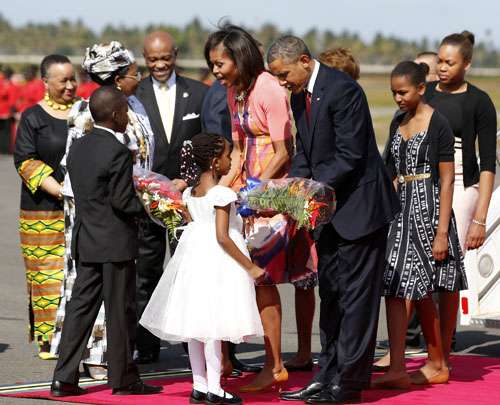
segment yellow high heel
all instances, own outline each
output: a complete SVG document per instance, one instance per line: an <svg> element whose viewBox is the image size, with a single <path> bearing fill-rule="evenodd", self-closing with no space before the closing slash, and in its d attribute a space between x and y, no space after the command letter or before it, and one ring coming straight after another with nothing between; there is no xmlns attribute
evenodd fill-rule
<svg viewBox="0 0 500 405"><path fill-rule="evenodd" d="M54 355L49 352L42 351L44 352L38 352L38 357L43 360L55 360L59 357L55 355Z"/></svg>
<svg viewBox="0 0 500 405"><path fill-rule="evenodd" d="M412 384L417 385L424 385L443 384L448 383L449 379L449 368L443 368L430 377L426 377L421 370L419 370L411 374L410 375L410 379Z"/></svg>
<svg viewBox="0 0 500 405"><path fill-rule="evenodd" d="M244 386L240 387L239 391L245 393L254 393L266 391L273 388L277 387L280 392L281 389L281 385L288 381L288 373L286 368L282 367L280 371L273 372L273 380L266 384L260 384L262 385L252 383Z"/></svg>

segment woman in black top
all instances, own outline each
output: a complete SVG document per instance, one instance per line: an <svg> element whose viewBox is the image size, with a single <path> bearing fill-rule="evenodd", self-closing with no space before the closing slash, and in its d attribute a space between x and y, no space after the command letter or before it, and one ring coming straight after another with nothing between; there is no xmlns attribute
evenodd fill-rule
<svg viewBox="0 0 500 405"><path fill-rule="evenodd" d="M372 385L378 388L409 388L410 380L415 384L443 383L448 381L448 369L444 359L438 315L432 296L433 291L458 291L466 286L461 253L452 209L454 166L453 134L446 119L422 100L425 88L425 71L419 64L409 61L398 63L391 75L391 88L394 98L402 113L394 118L391 125L386 162L394 180L397 180L397 189L401 205L401 212L396 216L389 229L384 277L384 290L390 345L390 366L387 373L374 381ZM416 307L427 344L429 358L425 366L409 377L405 370L404 356L408 306Z"/></svg>
<svg viewBox="0 0 500 405"><path fill-rule="evenodd" d="M20 214L20 226L21 248L26 270L29 300L30 339L35 340L39 346L39 358L50 359L50 345L55 329L56 313L60 299L61 284L63 279L64 233L64 219L61 194L63 175L59 164L64 154L68 131L67 124L67 115L75 97L76 83L73 67L67 57L60 55L49 55L42 60L41 73L46 89L46 94L43 100L23 113L18 127L14 155L15 166L22 179Z"/></svg>
<svg viewBox="0 0 500 405"><path fill-rule="evenodd" d="M428 103L447 118L455 136L455 176L453 206L456 217L460 243L463 251L479 248L485 241L485 223L494 184L496 139L496 113L494 105L486 93L465 80L465 76L471 65L474 40L473 34L466 31L460 34L452 34L444 38L440 46L438 56L438 71L439 81L428 84L425 96ZM459 304L459 292L440 293L441 314L440 319L445 358L448 358ZM478 164L476 152L476 142L478 146L480 163Z"/></svg>

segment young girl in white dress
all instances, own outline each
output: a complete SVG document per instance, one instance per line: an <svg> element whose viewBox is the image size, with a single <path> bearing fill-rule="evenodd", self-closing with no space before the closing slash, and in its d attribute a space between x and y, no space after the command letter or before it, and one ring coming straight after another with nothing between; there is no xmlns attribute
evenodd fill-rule
<svg viewBox="0 0 500 405"><path fill-rule="evenodd" d="M242 233L242 219L236 214L235 203L237 196L230 188L218 185L219 178L229 171L231 163L231 145L221 136L200 134L184 144L181 159L181 170L183 177L189 179L190 187L183 192L183 200L187 205L192 221L185 227L174 254L170 260L139 322L154 334L165 340L188 342L189 355L193 377L193 388L190 399L190 403L223 404L242 404L241 398L223 391L220 384L221 368L221 341L240 343L251 337L264 335L256 302L254 280L264 275L263 270L251 262Z"/></svg>

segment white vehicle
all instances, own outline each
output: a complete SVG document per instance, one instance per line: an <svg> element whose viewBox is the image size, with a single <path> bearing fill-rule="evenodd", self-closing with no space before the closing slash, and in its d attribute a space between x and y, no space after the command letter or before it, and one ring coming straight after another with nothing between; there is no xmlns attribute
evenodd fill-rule
<svg viewBox="0 0 500 405"><path fill-rule="evenodd" d="M493 193L486 223L486 239L484 245L479 249L467 252L465 259L465 265L469 287L467 291L461 292L460 309L460 325L482 326L489 328L500 328L500 186ZM500 164L500 149L497 147L497 164ZM500 130L497 134L497 140L500 141Z"/></svg>

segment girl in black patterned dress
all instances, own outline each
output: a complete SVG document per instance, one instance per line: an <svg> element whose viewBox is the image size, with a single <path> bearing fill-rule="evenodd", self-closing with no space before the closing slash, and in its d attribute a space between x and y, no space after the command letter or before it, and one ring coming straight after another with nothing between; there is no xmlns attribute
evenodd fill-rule
<svg viewBox="0 0 500 405"><path fill-rule="evenodd" d="M431 296L433 291L457 291L466 287L462 256L452 210L454 167L454 137L446 119L422 101L425 88L425 69L413 62L402 62L396 66L391 75L391 87L394 99L403 113L396 116L391 124L388 163L397 186L402 209L391 225L388 238L386 270L384 276L384 288L389 334L391 363L387 373L372 383L377 388L409 388L410 383L416 384L443 383L448 381L449 373L443 353L439 323L439 316ZM416 307L421 323L429 354L428 362L417 372L409 376L405 370L404 356L407 321L407 303Z"/></svg>

